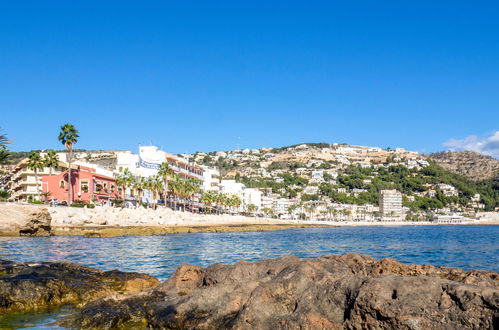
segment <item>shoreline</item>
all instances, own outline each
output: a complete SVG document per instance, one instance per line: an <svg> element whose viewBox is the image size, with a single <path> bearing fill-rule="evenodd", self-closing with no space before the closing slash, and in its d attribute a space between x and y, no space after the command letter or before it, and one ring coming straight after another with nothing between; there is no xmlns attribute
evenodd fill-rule
<svg viewBox="0 0 499 330"><path fill-rule="evenodd" d="M429 221L410 222L406 221L393 222L371 221L349 221L300 220L261 218L236 215L196 214L168 209L125 209L101 207L93 209L66 207L48 207L44 205L32 205L8 203L0 203L0 236L16 237L20 236L19 229L35 221L47 221L51 227L50 235L59 236L111 237L130 235L162 235L180 233L266 231L299 228L379 226L408 226L467 225L499 225L499 213L488 214L483 220L458 223L437 223Z"/></svg>

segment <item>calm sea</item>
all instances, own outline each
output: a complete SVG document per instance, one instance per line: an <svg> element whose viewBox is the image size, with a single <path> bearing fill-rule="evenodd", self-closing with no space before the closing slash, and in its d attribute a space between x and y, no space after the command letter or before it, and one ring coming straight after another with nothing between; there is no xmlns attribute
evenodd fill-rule
<svg viewBox="0 0 499 330"><path fill-rule="evenodd" d="M423 226L315 228L260 232L175 234L163 236L131 236L111 238L57 237L39 238L0 238L0 258L17 261L71 261L106 270L115 269L148 273L163 280L167 279L180 264L192 264L206 266L215 263L234 263L240 260L250 261L292 255L307 258L329 255L338 255L350 252L363 253L377 258L390 257L405 263L431 264L437 266L450 266L468 269L481 269L499 272L499 226L489 225L466 225L462 226ZM50 313L35 313L12 315L0 318L0 328L5 329L25 328L34 329L53 329L57 328L51 323L70 311L64 308Z"/></svg>
<svg viewBox="0 0 499 330"><path fill-rule="evenodd" d="M499 226L491 225L449 226L354 227L293 229L277 231L257 232L173 234L164 236L130 236L110 238L88 238L68 236L41 238L0 238L0 258L17 261L69 261L107 270L115 269L147 273L163 280L167 279L180 264L191 264L205 266L215 263L234 263L240 260L250 261L292 255L307 258L328 255L338 255L350 252L366 254L377 258L390 257L405 263L431 264L437 266L450 266L468 269L481 269L499 272Z"/></svg>

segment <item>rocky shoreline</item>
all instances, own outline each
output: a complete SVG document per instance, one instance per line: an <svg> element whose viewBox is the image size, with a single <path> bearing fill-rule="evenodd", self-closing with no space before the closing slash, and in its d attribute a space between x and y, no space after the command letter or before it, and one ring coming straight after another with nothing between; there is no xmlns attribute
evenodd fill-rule
<svg viewBox="0 0 499 330"><path fill-rule="evenodd" d="M149 209L142 208L134 209L125 209L106 207L99 207L92 209L69 207L48 207L41 205L32 205L8 203L0 203L0 236L40 236L63 235L79 235L91 237L108 237L128 235L162 235L176 233L214 232L231 232L277 230L293 228L353 226L391 226L414 225L439 225L431 222L343 222L296 220L283 220L242 216L238 215L197 214L175 211L167 208ZM499 224L499 213L488 214L484 217L485 221L476 222L472 224Z"/></svg>
<svg viewBox="0 0 499 330"><path fill-rule="evenodd" d="M233 265L214 264L206 268L186 265L180 266L171 278L163 283L148 275L115 271L106 272L70 263L20 263L0 261L0 315L8 312L37 310L69 304L77 307L76 311L58 322L61 326L73 328L115 329L124 328L209 329L391 329L495 329L499 324L499 273L478 270L466 271L454 268L402 264L392 259L376 259L360 254L341 255L308 259L289 257L252 262L241 261Z"/></svg>

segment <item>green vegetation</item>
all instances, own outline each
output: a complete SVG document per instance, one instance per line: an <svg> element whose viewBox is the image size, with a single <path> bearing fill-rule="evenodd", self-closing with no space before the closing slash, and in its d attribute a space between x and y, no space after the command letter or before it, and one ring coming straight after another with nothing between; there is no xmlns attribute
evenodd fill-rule
<svg viewBox="0 0 499 330"><path fill-rule="evenodd" d="M8 200L8 199L10 196L9 192L4 190L0 190L0 201L4 201Z"/></svg>
<svg viewBox="0 0 499 330"><path fill-rule="evenodd" d="M492 210L499 205L499 183L498 179L479 182L471 181L465 177L447 170L432 162L422 170L410 169L402 165L392 165L386 168L363 168L359 166L349 166L338 178L338 186L333 186L325 182L319 186L321 195L326 196L339 203L364 204L377 204L379 196L379 191L383 189L396 189L409 196L414 196L414 202L404 198L404 205L414 211L419 210L432 210L454 205L460 205L464 206L470 203L473 196L478 193L481 197L481 202L485 204L485 210ZM428 187L441 183L451 185L459 190L459 196L446 196L437 188L434 197L416 195L428 190ZM358 189L365 189L365 192L360 192L356 196L337 192L337 188L345 188L349 190Z"/></svg>
<svg viewBox="0 0 499 330"><path fill-rule="evenodd" d="M278 182L272 179L268 178L252 178L245 176L236 176L236 181L243 183L246 187L251 188L270 188L273 193L278 193L281 197L286 198L295 198L298 192L302 191L304 187L308 184L309 180L305 178L287 173L283 173L278 176L283 179L282 182Z"/></svg>

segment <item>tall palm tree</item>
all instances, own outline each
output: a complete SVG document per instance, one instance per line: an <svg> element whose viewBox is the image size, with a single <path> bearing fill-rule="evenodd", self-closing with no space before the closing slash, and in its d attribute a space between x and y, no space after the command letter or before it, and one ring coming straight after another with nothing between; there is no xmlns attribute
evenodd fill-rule
<svg viewBox="0 0 499 330"><path fill-rule="evenodd" d="M122 173L116 174L115 176L116 180L116 184L122 189L122 197L123 201L125 201L126 195L126 189L131 186L134 180L134 178L132 174L129 170L128 168L125 168Z"/></svg>
<svg viewBox="0 0 499 330"><path fill-rule="evenodd" d="M216 201L218 193L215 191L206 191L202 194L201 199L201 200L205 205L205 211L206 209L206 208L210 208L210 211Z"/></svg>
<svg viewBox="0 0 499 330"><path fill-rule="evenodd" d="M133 189L137 191L138 195L138 202L141 203L141 200L142 192L146 185L145 180L143 177L134 177L132 184Z"/></svg>
<svg viewBox="0 0 499 330"><path fill-rule="evenodd" d="M254 204L249 204L247 207L248 212L252 215L254 215L254 212L259 208Z"/></svg>
<svg viewBox="0 0 499 330"><path fill-rule="evenodd" d="M159 167L158 171L158 175L162 178L163 182L163 197L165 205L165 208L167 205L166 200L167 196L167 192L169 188L168 185L168 181L172 179L175 175L175 171L171 168L167 162L162 162Z"/></svg>
<svg viewBox="0 0 499 330"><path fill-rule="evenodd" d="M158 192L160 195L160 192L163 188L163 180L159 175L155 175L155 176L150 177L150 188L152 192L154 202L152 203L155 204L156 204L158 199L157 196Z"/></svg>
<svg viewBox="0 0 499 330"><path fill-rule="evenodd" d="M53 150L48 150L44 157L45 166L49 167L50 176L52 176L52 174L53 168L58 166L59 164L59 159L57 153Z"/></svg>
<svg viewBox="0 0 499 330"><path fill-rule="evenodd" d="M38 199L39 200L41 200L41 198L38 180L38 170L43 168L45 165L44 161L41 156L39 152L34 152L30 153L29 158L27 165L28 168L34 170L35 177L35 181Z"/></svg>
<svg viewBox="0 0 499 330"><path fill-rule="evenodd" d="M65 147L67 151L68 155L67 159L68 163L68 204L71 204L72 200L71 172L71 164L73 145L76 144L79 136L78 132L75 127L71 124L67 123L60 127L60 133L58 139Z"/></svg>
<svg viewBox="0 0 499 330"><path fill-rule="evenodd" d="M195 180L176 177L173 181L170 182L172 186L174 193L178 196L183 199L184 207L185 211L185 204L190 204L191 202L190 198L200 190L199 184Z"/></svg>

